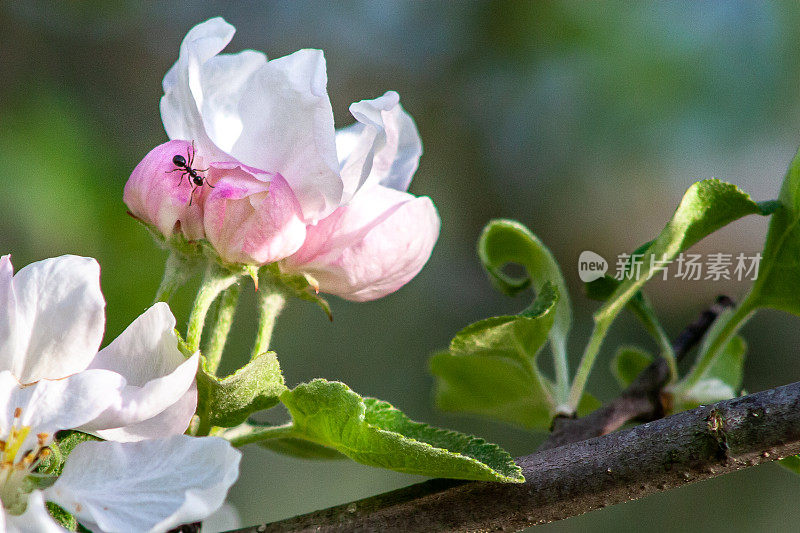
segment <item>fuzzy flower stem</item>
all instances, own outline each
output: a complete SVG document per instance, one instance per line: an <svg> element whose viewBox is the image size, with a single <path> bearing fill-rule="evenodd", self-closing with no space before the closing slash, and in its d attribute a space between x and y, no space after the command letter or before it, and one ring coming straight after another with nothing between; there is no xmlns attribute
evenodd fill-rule
<svg viewBox="0 0 800 533"><path fill-rule="evenodd" d="M219 366L227 339L230 332L239 297L241 290L239 284L233 284L222 295L216 314L216 318L209 342L204 352L207 360L207 369L211 374L216 374Z"/></svg>
<svg viewBox="0 0 800 533"><path fill-rule="evenodd" d="M215 299L238 280L239 276L221 268L214 264L209 264L207 268L194 302L189 319L186 342L191 352L199 349L202 334L207 314Z"/></svg>
<svg viewBox="0 0 800 533"><path fill-rule="evenodd" d="M267 278L267 276L260 276L258 295L259 301L259 319L257 336L251 354L252 359L269 350L269 347L274 329L275 323L279 315L284 308L286 299L284 294L272 283Z"/></svg>

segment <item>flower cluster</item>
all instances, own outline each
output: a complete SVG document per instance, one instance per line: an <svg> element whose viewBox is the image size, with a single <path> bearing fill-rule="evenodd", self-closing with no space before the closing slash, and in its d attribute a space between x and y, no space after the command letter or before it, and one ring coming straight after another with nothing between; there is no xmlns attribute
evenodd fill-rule
<svg viewBox="0 0 800 533"><path fill-rule="evenodd" d="M223 503L227 491L237 477L240 454L220 438L194 438L183 435L195 411L198 397L195 381L199 354L186 358L179 352L174 319L166 304L156 304L134 321L118 338L98 352L105 326L104 301L99 285L99 265L92 259L68 256L32 263L14 275L9 255L0 258L0 505L0 531L61 531L45 509L44 500L55 502L87 527L105 531L161 531L206 517ZM36 481L43 478L36 470L48 455L57 431L78 430L115 442L87 442L77 446L52 484L39 490Z"/></svg>
<svg viewBox="0 0 800 533"><path fill-rule="evenodd" d="M219 17L194 27L182 42L179 59L165 76L161 112L170 141L153 149L134 170L125 187L124 200L131 213L172 244L198 242L214 251L190 317L185 343L178 338L175 319L166 303L155 303L102 350L106 304L100 289L100 266L92 259L68 255L33 263L14 274L9 255L0 258L0 531L63 531L54 518L74 520L93 531L162 531L205 518L219 509L238 474L240 453L231 446L226 428L242 424L243 416L276 404L286 388L275 358L264 356L283 295L266 291L252 361L239 370L247 383L217 379L216 372L239 293L232 285L249 267L276 264L269 272L288 283L301 276L320 290L356 301L373 300L397 290L421 271L439 235L439 217L431 199L406 193L423 151L416 127L394 92L350 106L357 123L336 132L326 86L325 60L319 50L304 50L269 62L262 53L220 54L235 30ZM198 352L206 316L212 302L224 292L211 342Z"/></svg>
<svg viewBox="0 0 800 533"><path fill-rule="evenodd" d="M234 28L218 17L194 27L181 44L179 59L164 78L161 114L170 141L153 149L134 170L125 188L124 199L132 214L168 238L178 236L190 240L207 240L224 263L259 265L279 262L282 272L312 275L322 291L355 301L371 300L393 292L413 278L425 264L439 235L439 218L431 199L406 193L423 149L413 120L401 107L397 93L391 91L376 99L356 102L349 108L357 123L336 132L327 87L325 60L320 50L303 50L269 62L263 53L248 50L235 54L219 54L233 36Z"/></svg>

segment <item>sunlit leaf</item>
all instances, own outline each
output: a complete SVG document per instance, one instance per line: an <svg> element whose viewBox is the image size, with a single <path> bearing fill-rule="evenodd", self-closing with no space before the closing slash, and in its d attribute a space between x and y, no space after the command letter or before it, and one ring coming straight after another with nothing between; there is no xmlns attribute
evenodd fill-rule
<svg viewBox="0 0 800 533"><path fill-rule="evenodd" d="M346 457L334 449L303 440L291 438L282 438L280 439L270 439L260 442L259 446L280 454L303 459L322 460L330 460L343 459Z"/></svg>
<svg viewBox="0 0 800 533"><path fill-rule="evenodd" d="M641 291L637 291L630 299L626 305L626 309L633 313L645 327L647 331L655 340L659 341L659 334L660 324L653 308L649 301ZM607 275L585 284L584 285L587 297L591 299L605 302L612 296L621 283L621 281ZM634 255L639 252L634 252Z"/></svg>
<svg viewBox="0 0 800 533"><path fill-rule="evenodd" d="M749 302L753 307L768 307L800 315L800 152L790 164L780 192L779 198L782 208L775 212L770 223L757 278L752 287Z"/></svg>
<svg viewBox="0 0 800 533"><path fill-rule="evenodd" d="M549 249L525 226L514 220L492 220L484 229L478 243L478 255L496 287L506 294L513 295L531 286L538 294L547 282L555 285L559 298L550 335L551 343L557 363L566 367L566 343L571 325L571 305L566 285L559 266ZM501 271L507 264L519 264L525 268L526 276L522 278L514 278Z"/></svg>
<svg viewBox="0 0 800 533"><path fill-rule="evenodd" d="M246 365L227 377L220 379L207 372L203 364L197 373L198 397L198 413L205 413L212 426L233 427L245 421L252 413L273 407L278 404L280 395L286 388L275 352L266 352L256 357Z"/></svg>
<svg viewBox="0 0 800 533"><path fill-rule="evenodd" d="M412 421L401 412L386 402L371 398L363 398L341 383L317 379L285 392L280 396L293 418L293 436L335 449L357 462L407 473L437 477L506 482L524 482L521 470L514 462L511 456L496 445L488 443L482 439Z"/></svg>
<svg viewBox="0 0 800 533"><path fill-rule="evenodd" d="M543 286L538 298L530 308L519 315L494 317L482 320L464 328L452 340L449 350L434 355L430 363L432 373L437 377L436 403L443 410L471 413L500 420L531 429L548 429L554 413L555 403L552 396L552 384L540 371L536 362L537 355L546 341L553 322L559 296L554 286L548 283Z"/></svg>
<svg viewBox="0 0 800 533"><path fill-rule="evenodd" d="M632 276L622 281L604 305L595 313L596 321L611 321L659 268L659 262L670 261L706 236L735 220L750 214L770 215L776 208L773 202L759 204L735 186L715 179L696 182L688 189L670 221L658 236L642 253L639 276Z"/></svg>

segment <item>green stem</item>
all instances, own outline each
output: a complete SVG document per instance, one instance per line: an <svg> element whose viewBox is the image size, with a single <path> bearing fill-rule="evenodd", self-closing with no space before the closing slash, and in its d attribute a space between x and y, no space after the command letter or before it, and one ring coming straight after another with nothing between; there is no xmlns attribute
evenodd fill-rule
<svg viewBox="0 0 800 533"><path fill-rule="evenodd" d="M225 345L233 323L233 319L241 290L239 284L233 284L223 293L217 310L216 317L212 332L211 337L204 351L207 361L206 366L207 371L215 376L220 364Z"/></svg>
<svg viewBox="0 0 800 533"><path fill-rule="evenodd" d="M668 336L664 330L652 306L647 298L643 294L638 307L639 311L634 313L643 324L650 335L655 339L659 346L661 356L666 360L670 373L670 382L672 383L678 380L677 358L671 342Z"/></svg>
<svg viewBox="0 0 800 533"><path fill-rule="evenodd" d="M557 347L554 343L551 346L555 371L556 383L556 395L557 411L561 411L567 408L569 393L569 373L566 352L565 342L559 341Z"/></svg>
<svg viewBox="0 0 800 533"><path fill-rule="evenodd" d="M202 412L198 411L199 423L197 428L193 436L201 437L208 436L212 428L210 422L210 418L206 412Z"/></svg>
<svg viewBox="0 0 800 533"><path fill-rule="evenodd" d="M292 423L288 423L283 425L277 426L258 427L246 426L230 429L219 435L231 442L231 446L238 447L268 439L294 437L294 428Z"/></svg>
<svg viewBox="0 0 800 533"><path fill-rule="evenodd" d="M279 315L284 308L286 299L284 294L273 285L266 283L263 277L259 284L258 296L259 300L259 319L257 336L252 350L251 359L269 350L269 347L274 329L275 323Z"/></svg>
<svg viewBox="0 0 800 533"><path fill-rule="evenodd" d="M182 286L194 273L195 270L194 265L181 254L173 250L166 259L163 277L155 297L154 302L169 302L176 290Z"/></svg>
<svg viewBox="0 0 800 533"><path fill-rule="evenodd" d="M671 342L666 333L658 322L652 324L657 335L662 357L666 360L670 373L670 382L675 382L678 378L677 358Z"/></svg>
<svg viewBox="0 0 800 533"><path fill-rule="evenodd" d="M593 331L578 367L576 373L569 396L569 406L573 412L576 410L584 391L587 380L606 334L613 320L613 314L611 319L607 318L598 319L595 323Z"/></svg>
<svg viewBox="0 0 800 533"><path fill-rule="evenodd" d="M199 350L202 334L207 314L212 304L219 294L230 287L239 278L239 274L233 274L213 264L209 264L196 297L189 319L186 342L189 348L193 351Z"/></svg>
<svg viewBox="0 0 800 533"><path fill-rule="evenodd" d="M755 309L751 292L727 319L721 327L711 332L713 336L708 342L708 349L704 351L693 368L680 385L680 389L685 391L690 389L700 381L704 375L731 340L752 315Z"/></svg>

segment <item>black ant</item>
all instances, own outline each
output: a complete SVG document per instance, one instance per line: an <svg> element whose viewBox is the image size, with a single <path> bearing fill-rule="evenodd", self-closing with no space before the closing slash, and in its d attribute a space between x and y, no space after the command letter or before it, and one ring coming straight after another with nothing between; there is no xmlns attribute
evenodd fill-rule
<svg viewBox="0 0 800 533"><path fill-rule="evenodd" d="M192 206L193 195L196 189L206 184L211 188L215 188L209 183L205 183L206 177L199 174L199 172L206 172L210 169L194 169L192 166L196 152L193 140L190 150L187 146L187 157L177 154L172 158L172 162L178 168L165 172L168 173L180 171L182 172L178 185L179 186L186 175L188 178L194 185L191 192L189 206Z"/></svg>

